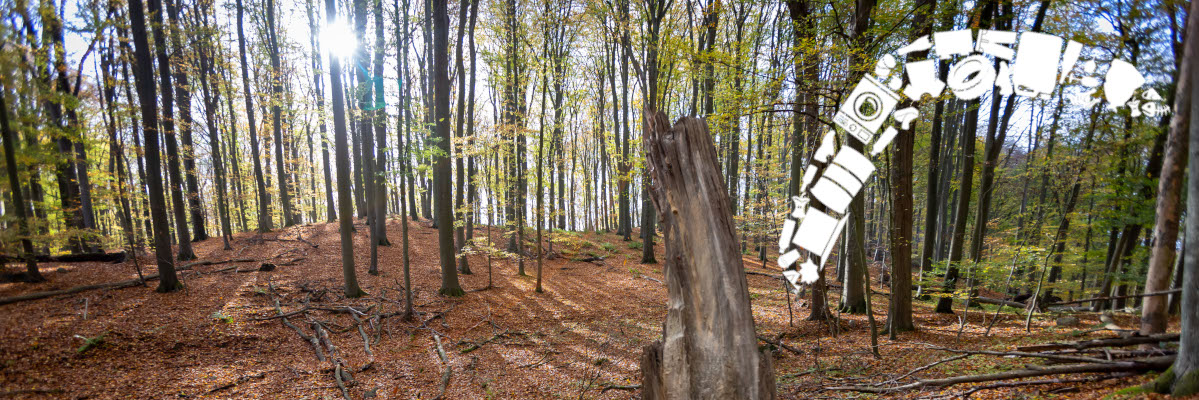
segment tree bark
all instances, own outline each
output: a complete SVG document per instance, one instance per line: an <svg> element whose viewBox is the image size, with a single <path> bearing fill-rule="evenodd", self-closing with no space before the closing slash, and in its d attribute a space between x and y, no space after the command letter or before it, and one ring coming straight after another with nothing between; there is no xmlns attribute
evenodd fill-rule
<svg viewBox="0 0 1199 400"><path fill-rule="evenodd" d="M259 232L266 232L274 229L270 210L269 199L263 174L254 108L247 61L243 19L244 9L242 0L236 0L238 41L241 67L241 77L243 85L245 102L245 110L248 121L248 127L250 135L252 159L258 197L257 205L258 213L257 219Z"/></svg>
<svg viewBox="0 0 1199 400"><path fill-rule="evenodd" d="M168 55L167 42L163 33L166 26L161 12L151 12L156 20L153 29L158 67L160 78L160 93L163 105L162 110L163 118L161 122L166 145L168 176L174 215L175 229L178 245L177 259L182 261L196 258L190 244L190 235L188 231L187 220L188 213L185 204L184 193L181 188L184 184L180 171L180 153L176 133L173 112L174 99L170 57ZM168 0L167 5L167 13L176 14L174 4ZM149 8L161 8L156 6L161 0L149 0Z"/></svg>
<svg viewBox="0 0 1199 400"><path fill-rule="evenodd" d="M451 195L450 140L450 113L449 102L451 86L448 75L448 23L447 4L443 1L434 1L430 16L434 25L433 46L433 62L435 133L439 140L437 144L442 153L435 155L433 169L435 175L434 180L435 211L438 224L439 251L442 274L442 282L439 294L455 297L465 295L459 283L455 266L453 228L453 205Z"/></svg>
<svg viewBox="0 0 1199 400"><path fill-rule="evenodd" d="M157 96L153 74L153 65L145 21L142 0L129 0L129 14L131 22L131 32L135 47L136 68L134 69L142 119L142 128L145 138L146 174L155 248L157 266L160 278L157 292L172 292L181 289L182 285L178 280L175 272L167 216L167 208L162 180L160 153L158 138L158 117ZM162 10L157 0L150 0L149 12L161 15Z"/></svg>
<svg viewBox="0 0 1199 400"><path fill-rule="evenodd" d="M775 395L770 353L758 352L750 301L728 197L711 137L704 122L695 118L682 118L671 128L665 114L648 109L643 111L643 139L652 180L651 195L656 208L668 211L661 213L667 257L664 273L669 297L663 340L647 347L642 362L643 397L675 399L718 398L773 399Z"/></svg>
<svg viewBox="0 0 1199 400"><path fill-rule="evenodd" d="M0 90L0 130L2 134L6 170L9 182L9 188L12 195L12 202L18 222L18 234L20 238L22 256L26 265L26 280L32 282L39 282L45 280L38 269L34 256L34 251L32 243L26 213L26 207L23 197L16 164L15 139L8 120L8 108L4 98L4 90Z"/></svg>
<svg viewBox="0 0 1199 400"><path fill-rule="evenodd" d="M1171 369L1159 377L1159 382L1168 381L1169 385L1157 385L1158 392L1169 392L1176 396L1192 395L1199 392L1199 246L1185 247L1185 262L1182 289L1182 315L1180 345L1177 358ZM1188 154L1190 161L1188 171L1190 177L1187 189L1186 238L1199 238L1199 178L1199 161L1199 124L1188 124L1189 135ZM1195 37L1196 18L1199 14L1199 2L1192 2L1189 9L1189 28L1185 61L1193 61L1195 47L1199 42L1190 39ZM1199 114L1199 103L1191 101L1189 110L1175 109L1175 113L1189 112L1191 121ZM1199 90L1199 85L1189 84L1189 95L1193 98ZM1191 80L1195 79L1196 68L1187 69Z"/></svg>
<svg viewBox="0 0 1199 400"><path fill-rule="evenodd" d="M358 286L354 263L353 224L353 206L350 186L349 155L342 82L342 70L339 58L331 56L329 60L330 67L329 71L331 88L335 138L335 148L337 167L337 180L339 216L339 226L341 241L341 254L343 274L345 286L345 296L353 298L367 294ZM326 24L334 24L337 20L337 12L334 0L326 0Z"/></svg>
<svg viewBox="0 0 1199 400"><path fill-rule="evenodd" d="M1153 243L1144 291L1149 292L1163 291L1169 288L1175 260L1179 226L1182 208L1181 199L1182 183L1186 178L1184 169L1187 163L1188 142L1186 137L1190 130L1191 94L1195 52L1199 50L1199 29L1188 29L1177 77L1176 94L1166 147L1159 180ZM1146 297L1143 304L1140 333L1146 335L1165 332L1168 319L1167 309L1168 299L1165 295ZM1187 17L1188 27L1199 26L1199 14L1195 13L1196 7L1191 7L1192 11Z"/></svg>

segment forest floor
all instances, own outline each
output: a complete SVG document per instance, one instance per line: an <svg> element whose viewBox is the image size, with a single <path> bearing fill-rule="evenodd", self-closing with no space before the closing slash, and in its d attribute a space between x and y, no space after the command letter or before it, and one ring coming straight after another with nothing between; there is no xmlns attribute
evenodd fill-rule
<svg viewBox="0 0 1199 400"><path fill-rule="evenodd" d="M359 280L368 297L344 299L337 224L302 225L266 234L236 234L232 250L222 250L219 237L194 244L200 260L264 259L280 265L271 273L256 270L262 261L200 266L182 273L185 290L169 294L154 293L153 286L93 291L0 306L0 398L119 398L342 399L330 362L318 362L312 345L279 319L255 320L276 315L276 298L285 313L301 310L306 299L310 310L287 318L308 336L314 334L309 320L321 321L353 377L346 390L353 399L435 398L440 394L446 366L437 350L436 334L452 371L443 398L452 399L637 398L641 348L660 337L666 297L660 264L639 264L641 250L613 234L559 234L561 257L544 262L544 293L534 293L536 259L526 260L526 276L519 276L513 260L493 260L490 270L485 256L470 256L471 275L459 275L466 297L449 298L437 295L440 282L435 230L425 222L410 222L411 266L417 322L405 322L394 316L360 332L349 313L326 311L348 305L367 314L402 312L402 261L400 220L389 220L388 234L393 246L380 248L380 276L368 275L367 230L359 226L355 239ZM787 345L775 353L776 382L782 398L846 398L875 396L848 392L821 391L822 387L881 382L954 354L928 348L933 345L964 349L1010 350L1016 345L1110 337L1112 332L1082 332L1100 324L1097 313L1075 313L1083 322L1081 328L1057 328L1052 314L1037 314L1029 334L1019 313L1009 308L985 337L991 314L972 310L959 337L959 316L932 313L932 302L914 303L917 332L900 333L898 342L880 338L881 361L870 356L870 331L866 315L844 315L839 336L832 337L827 323L805 321L807 304L796 304L792 315L780 279L750 274L748 278L758 335ZM46 263L41 266L48 283L0 283L0 297L136 278L133 263ZM1155 373L1095 382L978 391L973 398L1124 398L1115 391L1152 380ZM1030 360L977 356L940 365L913 375L919 378L985 373L1018 368ZM964 384L936 392L901 393L892 397L907 398L960 393L972 387ZM873 310L880 326L886 319L887 297L875 294ZM777 268L763 268L754 256L744 258L747 270L775 275ZM1115 315L1121 326L1135 327L1138 319L1129 313ZM139 258L144 273L153 273L152 255ZM363 337L378 333L368 356ZM571 261L590 256L604 257L594 262ZM88 337L98 344L80 352ZM874 290L885 293L890 289L876 284ZM657 260L665 258L659 242ZM293 240L299 235L313 245ZM1179 329L1176 317L1169 330Z"/></svg>

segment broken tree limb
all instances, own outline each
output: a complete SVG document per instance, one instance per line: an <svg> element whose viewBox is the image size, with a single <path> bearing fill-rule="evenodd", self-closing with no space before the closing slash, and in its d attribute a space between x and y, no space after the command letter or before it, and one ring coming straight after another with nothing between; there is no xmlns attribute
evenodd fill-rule
<svg viewBox="0 0 1199 400"><path fill-rule="evenodd" d="M968 398L972 395L980 391L1014 387L1033 386L1051 384L1084 383L1113 379L1127 375L1119 374L1111 374L1109 375L1104 375L1080 378L1067 379L1059 378L1027 381L1005 382L1001 382L975 387L960 394L963 399Z"/></svg>
<svg viewBox="0 0 1199 400"><path fill-rule="evenodd" d="M64 289L30 293L2 298L0 298L0 305L4 305L14 303L77 293L94 290L124 288L141 285L146 281L154 280L159 278L158 274L145 275L144 279L133 279L124 281L112 282L78 286ZM189 270L196 266L246 262L256 262L259 260L245 259L230 259L232 260L214 261L202 261L189 263L176 268L176 271L182 271ZM230 268L212 272L220 272L234 269Z"/></svg>
<svg viewBox="0 0 1199 400"><path fill-rule="evenodd" d="M1116 300L1133 298L1154 296L1172 294L1181 292L1181 288L1175 289L1153 292L1129 295L1099 297L1076 300L1049 303L1045 305L1046 307L1053 306L1059 306L1071 304L1077 304L1098 301Z"/></svg>
<svg viewBox="0 0 1199 400"><path fill-rule="evenodd" d="M70 254L56 256L38 255L34 258L38 262L98 262L121 263L126 260L126 252L115 252L113 253L92 253ZM23 262L25 259L16 258L5 256L0 256L0 263Z"/></svg>
<svg viewBox="0 0 1199 400"><path fill-rule="evenodd" d="M661 342L645 348L641 363L643 382L642 396L647 399L670 398L712 398L773 399L776 394L770 353L758 351L747 281L729 198L712 138L704 119L684 117L671 126L665 114L648 107L643 110L643 142L651 184L649 194L662 223L666 260L663 272L669 298Z"/></svg>
<svg viewBox="0 0 1199 400"><path fill-rule="evenodd" d="M1053 350L1065 350L1069 349L1080 350L1101 347L1122 347L1143 344L1178 341L1180 337L1178 333L1147 336L1137 336L1095 339L1086 341L1063 343L1055 343L1025 346L1016 347L1016 351L1035 352Z"/></svg>
<svg viewBox="0 0 1199 400"><path fill-rule="evenodd" d="M443 374L440 386L440 394L434 399L439 399L443 398L451 378L453 370L449 362L448 357L441 343L440 335L434 331L431 330L435 340L437 354L445 366L445 370Z"/></svg>
<svg viewBox="0 0 1199 400"><path fill-rule="evenodd" d="M363 326L363 322L357 314L351 313L351 317L355 320L357 328L364 342L364 346L365 354L369 357L373 357L373 355L370 346L370 339L365 330Z"/></svg>
<svg viewBox="0 0 1199 400"><path fill-rule="evenodd" d="M506 329L505 331L494 335L491 337L481 342L476 343L460 351L460 353L465 354L472 352L482 347L482 346L492 342L498 339L505 337L510 333Z"/></svg>
<svg viewBox="0 0 1199 400"><path fill-rule="evenodd" d="M1090 357L1046 353L1042 353L1015 351L1005 351L971 350L955 349L937 346L929 346L929 348L937 350L960 354L977 354L999 356L1007 356L1029 358L1040 358L1062 362L1105 363L1110 362L1107 360Z"/></svg>
<svg viewBox="0 0 1199 400"><path fill-rule="evenodd" d="M141 285L144 281L140 279L131 279L133 280L78 286L66 289L29 293L21 295L0 298L0 305L47 298L62 295L72 294L87 291L105 289L116 289ZM159 277L158 273L145 276L146 281L157 279Z"/></svg>
<svg viewBox="0 0 1199 400"><path fill-rule="evenodd" d="M884 384L894 383L904 379L917 373L934 367L946 363L966 358L971 356L974 354L961 354L936 361L915 369L905 374L887 381Z"/></svg>
<svg viewBox="0 0 1199 400"><path fill-rule="evenodd" d="M797 355L801 355L804 353L802 351L791 346L787 345L781 341L781 337L779 340L772 340L768 338L762 336L758 336L758 339L774 346L791 352Z"/></svg>
<svg viewBox="0 0 1199 400"><path fill-rule="evenodd" d="M991 298L983 297L974 297L970 300L973 302L996 305L1000 305L1012 307L1022 309L1026 307L1027 304L1008 300Z"/></svg>
<svg viewBox="0 0 1199 400"><path fill-rule="evenodd" d="M265 376L265 372L260 372L255 374L247 375L242 376L235 380L225 384L215 387L207 392L210 394L226 389L228 389L252 379L257 379L261 378Z"/></svg>
<svg viewBox="0 0 1199 400"><path fill-rule="evenodd" d="M938 379L920 380L906 385L891 387L867 386L850 386L830 387L825 390L844 391L852 391L881 394L903 392L920 389L937 388L943 388L960 384L999 381L1042 376L1073 374L1154 371L1164 370L1173 364L1175 356L1161 356L1133 361L1123 361L1108 363L1094 363L1059 365L1029 369L1020 369L990 374L970 375Z"/></svg>

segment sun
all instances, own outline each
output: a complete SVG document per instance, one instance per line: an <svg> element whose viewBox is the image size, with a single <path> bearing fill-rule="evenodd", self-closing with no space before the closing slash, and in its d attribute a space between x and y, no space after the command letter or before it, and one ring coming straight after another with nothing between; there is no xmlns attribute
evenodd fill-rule
<svg viewBox="0 0 1199 400"><path fill-rule="evenodd" d="M339 18L333 22L326 25L321 33L321 40L322 48L326 53L339 58L346 58L353 55L357 45L357 40L349 24L343 19Z"/></svg>

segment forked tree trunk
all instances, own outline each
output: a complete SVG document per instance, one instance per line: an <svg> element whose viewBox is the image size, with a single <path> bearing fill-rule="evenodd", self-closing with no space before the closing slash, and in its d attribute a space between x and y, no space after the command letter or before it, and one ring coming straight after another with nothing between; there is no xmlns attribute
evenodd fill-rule
<svg viewBox="0 0 1199 400"><path fill-rule="evenodd" d="M739 398L744 399L774 399L775 391L771 354L758 352L748 290L728 196L711 136L703 119L684 117L671 128L665 114L648 109L644 111L643 137L652 184L651 197L661 216L666 254L664 273L669 296L663 340L647 346L642 359L643 399Z"/></svg>

